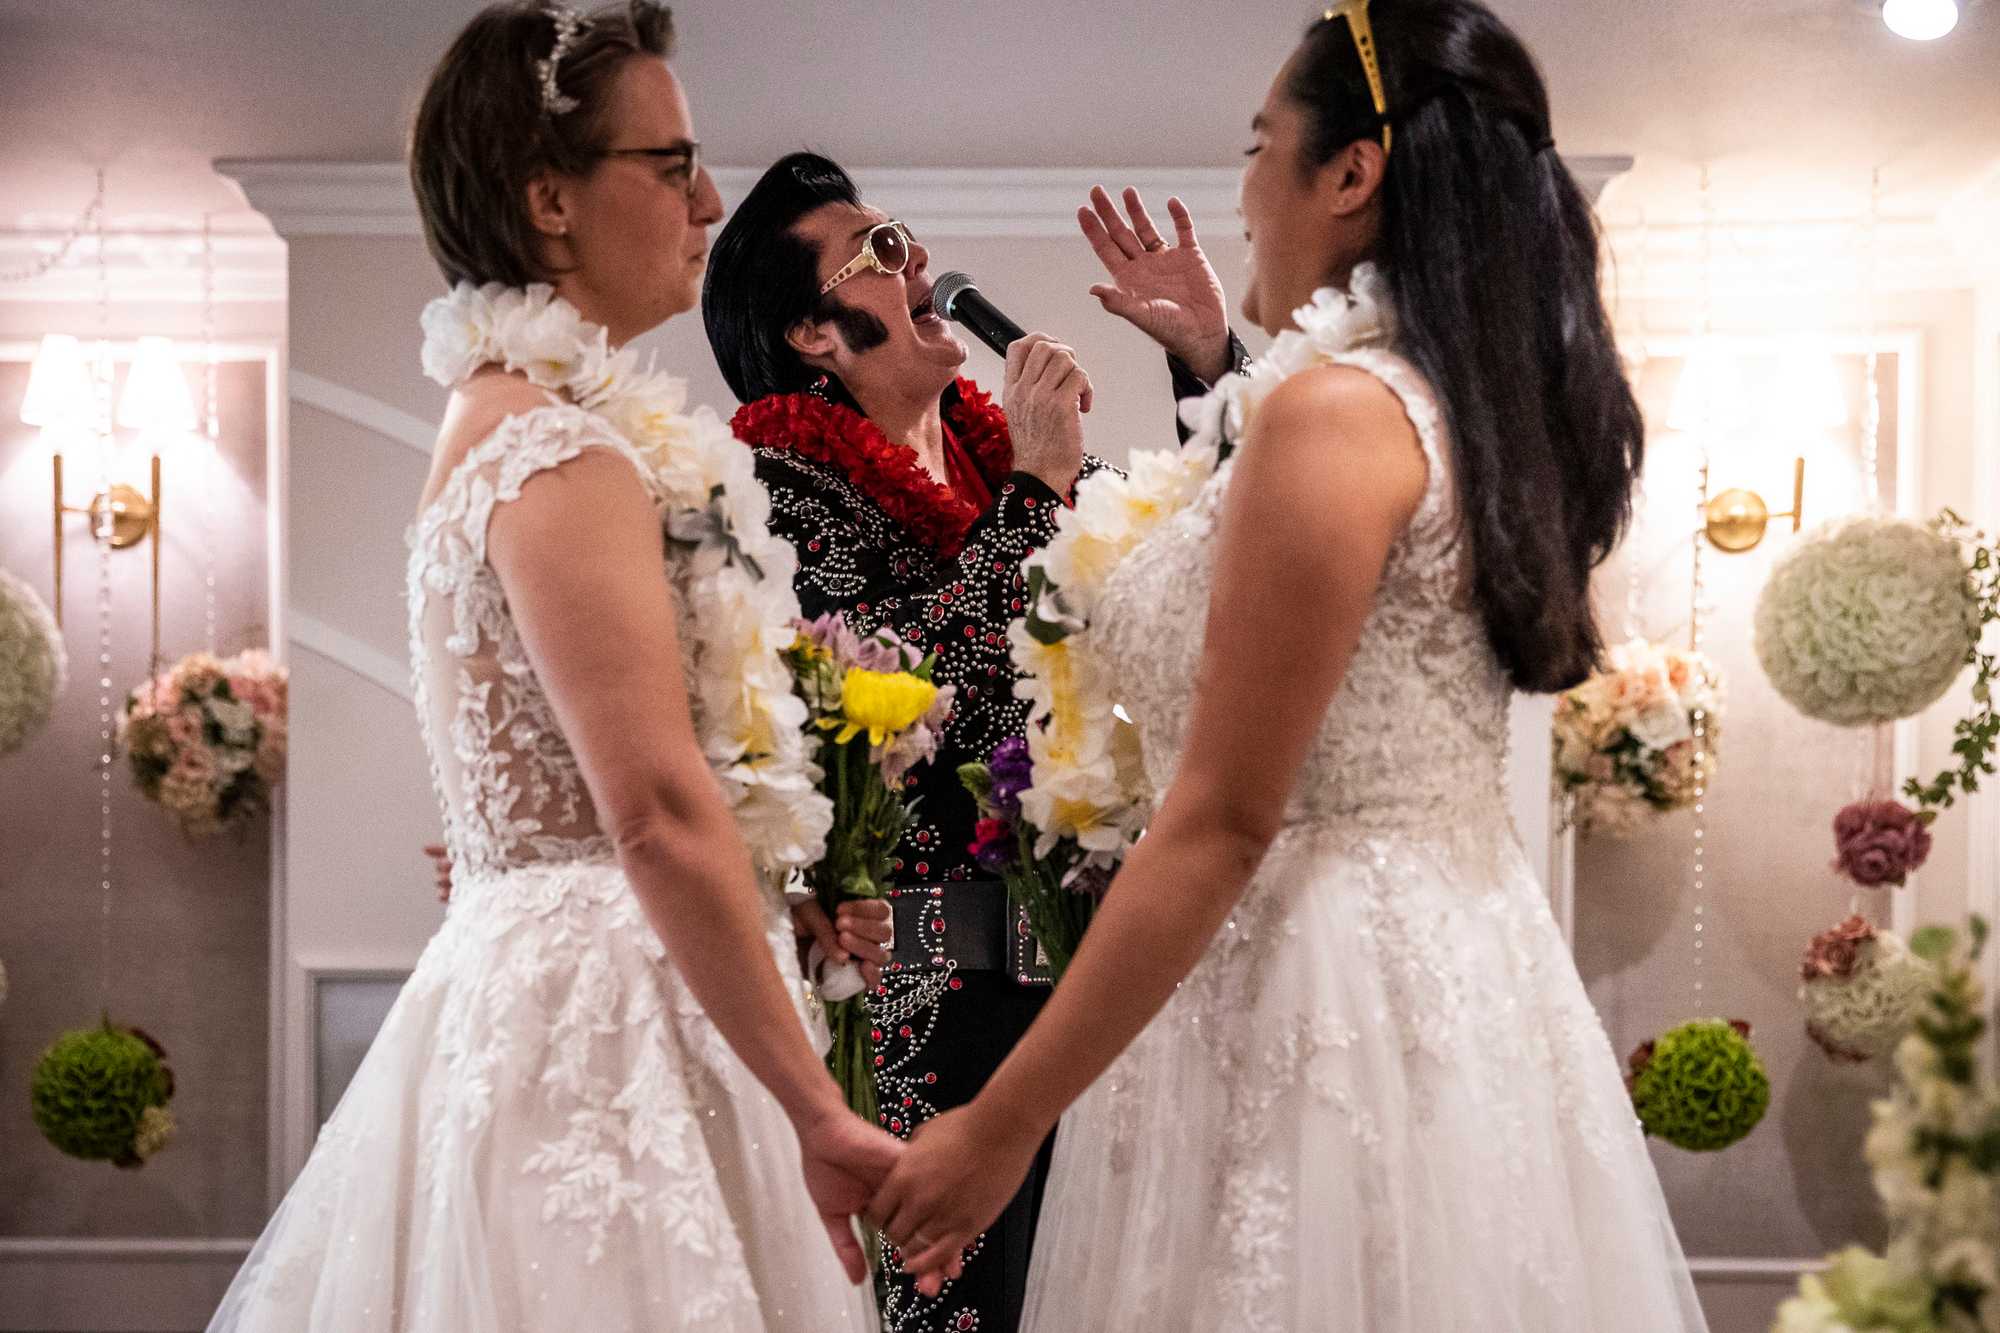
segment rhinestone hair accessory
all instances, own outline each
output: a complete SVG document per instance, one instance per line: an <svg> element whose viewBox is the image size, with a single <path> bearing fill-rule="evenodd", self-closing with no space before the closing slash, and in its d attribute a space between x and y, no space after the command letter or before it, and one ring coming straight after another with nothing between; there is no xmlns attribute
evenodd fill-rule
<svg viewBox="0 0 2000 1333"><path fill-rule="evenodd" d="M536 66L540 89L540 101L543 114L551 118L573 112L580 105L577 99L561 94L558 83L560 63L587 22L582 15L569 7L553 7L542 11L550 17L555 29L555 40L548 57L537 61Z"/></svg>
<svg viewBox="0 0 2000 1333"><path fill-rule="evenodd" d="M1391 150L1392 132L1389 122L1385 89L1368 12L1370 0L1342 0L1323 11L1322 20L1330 23L1337 18L1345 18L1365 74L1375 111L1382 122L1381 138L1385 154Z"/></svg>

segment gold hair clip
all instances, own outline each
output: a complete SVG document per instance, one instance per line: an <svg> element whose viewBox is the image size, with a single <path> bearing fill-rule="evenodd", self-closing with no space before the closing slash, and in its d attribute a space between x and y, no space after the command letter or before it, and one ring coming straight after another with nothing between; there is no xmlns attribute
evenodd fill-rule
<svg viewBox="0 0 2000 1333"><path fill-rule="evenodd" d="M1370 91L1376 113L1382 120L1382 143L1386 155L1390 150L1392 139L1385 90L1368 13L1369 0L1341 0L1323 12L1323 21L1331 22L1336 18L1345 18L1358 53Z"/></svg>

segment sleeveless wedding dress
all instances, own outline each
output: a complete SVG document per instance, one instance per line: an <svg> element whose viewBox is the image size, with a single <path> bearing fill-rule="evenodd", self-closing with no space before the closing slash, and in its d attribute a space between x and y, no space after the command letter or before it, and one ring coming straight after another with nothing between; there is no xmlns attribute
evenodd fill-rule
<svg viewBox="0 0 2000 1333"><path fill-rule="evenodd" d="M596 449L627 457L657 497L659 487L644 459L602 416L555 402L507 421L466 456L412 530L408 590L416 700L455 865L453 900L303 1171L223 1301L212 1330L420 1330L447 1333L873 1330L872 1300L845 1280L804 1186L795 1134L779 1107L726 1045L676 971L620 869L486 557L487 523L533 476ZM776 895L768 901L768 947L805 1008L793 936Z"/></svg>
<svg viewBox="0 0 2000 1333"><path fill-rule="evenodd" d="M1384 346L1324 355L1374 375L1400 398L1429 462L1421 507L1389 556L1371 617L1300 776L1280 834L1233 915L1171 1002L1062 1120L1030 1283L1026 1329L1290 1333L1677 1333L1706 1325L1612 1050L1510 823L1504 790L1509 686L1468 595L1470 548L1456 520L1446 425L1427 382ZM1106 580L1088 634L1139 728L1152 789L1166 791L1183 750L1214 575L1217 522L1234 467L1225 460L1191 504L1147 536Z"/></svg>

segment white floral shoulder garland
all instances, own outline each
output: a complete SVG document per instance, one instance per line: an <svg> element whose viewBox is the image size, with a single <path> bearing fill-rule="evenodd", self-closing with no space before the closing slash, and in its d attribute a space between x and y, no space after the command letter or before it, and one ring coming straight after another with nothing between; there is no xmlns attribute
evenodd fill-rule
<svg viewBox="0 0 2000 1333"><path fill-rule="evenodd" d="M686 382L641 363L635 349L611 350L606 332L546 286L459 285L423 311L423 369L437 383L454 387L482 365L498 364L569 400L612 426L648 464L669 542L671 576L685 612L680 628L691 658L688 685L693 719L708 761L720 779L759 869L773 886L821 859L833 814L803 730L807 713L780 653L793 640L800 608L791 581L797 562L790 544L769 532L769 495L755 477L753 455L707 406L686 409Z"/></svg>
<svg viewBox="0 0 2000 1333"><path fill-rule="evenodd" d="M1032 592L1029 614L1010 628L1011 657L1020 675L1015 694L1031 704L1026 735L1034 776L1021 797L1023 817L1040 832L1035 855L1047 858L1061 839L1071 839L1085 852L1079 866L1108 867L1120 860L1151 814L1155 796L1121 734L1114 679L1092 650L1088 631L1108 580L1124 559L1154 531L1195 501L1275 386L1291 376L1360 348L1389 346L1394 338L1393 307L1385 276L1371 263L1355 268L1348 291L1322 287L1243 375L1228 376L1204 397L1183 402L1180 416L1193 433L1180 449L1135 453L1124 476L1106 469L1079 484L1073 507L1058 514L1056 536L1023 563Z"/></svg>

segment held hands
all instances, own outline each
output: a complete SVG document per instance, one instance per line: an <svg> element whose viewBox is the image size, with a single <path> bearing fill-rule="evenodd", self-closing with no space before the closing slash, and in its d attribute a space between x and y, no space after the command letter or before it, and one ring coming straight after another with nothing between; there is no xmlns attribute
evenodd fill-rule
<svg viewBox="0 0 2000 1333"><path fill-rule="evenodd" d="M1078 209L1078 223L1112 280L1089 288L1108 312L1127 320L1210 384L1227 374L1229 334L1224 291L1197 240L1190 213L1177 197L1168 199L1168 210L1177 232L1174 244L1162 239L1135 188L1123 191L1123 202L1131 221L1122 218L1102 187L1093 187L1089 206Z"/></svg>
<svg viewBox="0 0 2000 1333"><path fill-rule="evenodd" d="M905 1149L897 1139L857 1118L836 1096L814 1120L797 1127L806 1186L849 1280L858 1285L867 1278L868 1264L852 1224Z"/></svg>
<svg viewBox="0 0 2000 1333"><path fill-rule="evenodd" d="M996 1220L1022 1185L1044 1136L1031 1128L1017 1125L993 1129L982 1122L985 1110L976 1099L972 1104L944 1112L919 1127L886 1181L875 1194L867 1214L901 1252L904 1271L917 1275L919 1290L927 1295L935 1295L961 1264L965 1249Z"/></svg>
<svg viewBox="0 0 2000 1333"><path fill-rule="evenodd" d="M1059 495L1067 495L1081 469L1083 449L1080 415L1090 410L1093 392L1089 377L1078 364L1073 349L1042 333L1028 333L1008 347L1002 403L1014 447L1016 468L1043 481Z"/></svg>

